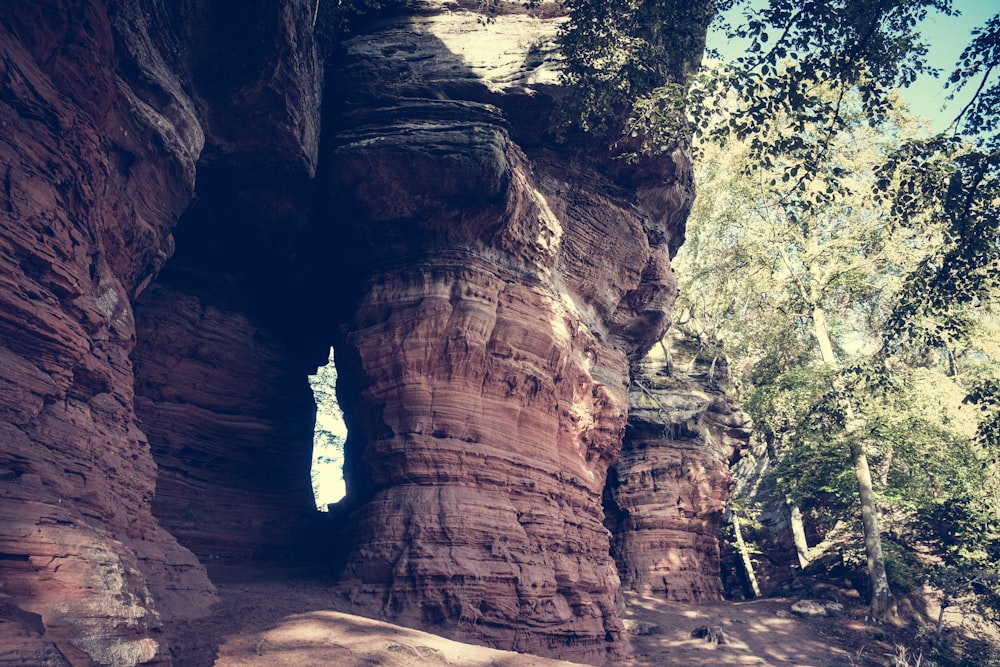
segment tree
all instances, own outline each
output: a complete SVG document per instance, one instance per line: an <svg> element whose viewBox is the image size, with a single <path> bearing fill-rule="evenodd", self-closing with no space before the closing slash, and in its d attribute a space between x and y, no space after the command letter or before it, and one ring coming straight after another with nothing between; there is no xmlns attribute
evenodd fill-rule
<svg viewBox="0 0 1000 667"><path fill-rule="evenodd" d="M559 33L559 46L564 58L563 80L570 93L560 115L562 126L606 135L611 143L630 143L628 134L635 128L627 122L645 104L661 105L661 100L683 100L690 77L698 70L704 50L707 28L714 15L713 0L629 0L623 3L610 0L561 0L569 19ZM670 128L647 127L651 135L656 131L656 138L645 137L647 147L657 141L655 149L646 152L665 152L675 141L684 141L689 133L682 115L667 119Z"/></svg>
<svg viewBox="0 0 1000 667"><path fill-rule="evenodd" d="M836 164L845 140L863 126L876 131L898 111L896 90L927 70L919 25L930 10L952 14L951 0L831 0L827 2L772 0L762 7L743 0L717 2L728 37L746 42L746 54L721 67L695 74L690 57L669 59L659 50L670 27L645 2L612 3L607 0L574 0L562 41L573 112L583 130L625 134L617 144L630 158L666 150L695 131L720 143L739 141L745 177L768 175L766 184L733 183L744 192L764 192L736 220L754 219L759 238L726 230L725 263L781 288L767 292L737 291L689 299L681 322L701 334L759 346L760 341L728 326L724 318L705 317L707 307L746 313L762 305L785 317L787 348L771 347L762 359L784 367L771 380L810 363L829 372L831 388L811 406L804 417L838 433L850 452L856 479L872 585L872 612L879 619L888 613L888 591L867 441L882 436L880 410L901 404L900 379L918 358L942 349L948 357L997 293L1000 246L997 185L1000 100L1000 19L994 17L974 38L948 82L951 87L975 86L975 94L954 125L954 135L923 139L900 136L893 149L867 165L881 177L868 183L851 182L848 165ZM939 231L930 253L876 272L882 250L892 247L894 259L908 246L894 241L929 228ZM968 395L989 414L996 414L998 384L984 382ZM863 333L875 352L859 360L842 353ZM756 324L780 332L782 318L755 316ZM893 468L894 449L883 442L885 475ZM879 198L876 207L852 206L874 191ZM678 34L680 45L690 45L686 29L693 19ZM996 419L984 421L986 433L996 433ZM756 253L762 244L776 252ZM741 19L726 22L737 11Z"/></svg>
<svg viewBox="0 0 1000 667"><path fill-rule="evenodd" d="M565 0L570 19L560 37L571 101L563 117L590 131L620 133L619 147L633 155L664 151L696 130L723 141L733 136L746 143L752 162L771 169L776 155L795 157L784 162L785 174L805 183L816 178L838 134L851 126L846 110L856 106L874 126L892 115L899 102L894 90L911 84L920 73L934 72L925 62L927 47L921 35L921 23L931 11L954 15L951 0L831 0L823 3L798 0L772 0L762 6L743 0L683 2ZM914 281L922 296L976 294L976 286L996 275L998 224L995 209L969 218L969 201L988 202L995 188L1000 138L1000 14L976 32L946 84L952 89L974 88L974 95L954 122L954 137L912 142L902 147L882 171L910 174L902 178L886 178L903 216L918 197L938 197L953 225L954 247L926 266L938 276ZM713 16L728 38L746 44L746 53L724 66L696 73L707 20ZM800 199L803 205L824 206L838 186L835 175ZM921 165L937 160L953 178L930 180L919 178ZM959 157L950 147L960 137L976 146ZM774 121L781 118L786 132L773 132ZM962 278L968 267L980 267L974 275ZM737 104L718 104L724 98Z"/></svg>
<svg viewBox="0 0 1000 667"><path fill-rule="evenodd" d="M890 611L889 587L876 506L877 487L906 486L889 472L905 468L947 442L950 460L967 469L975 462L961 459L968 442L920 414L906 394L914 359L895 356L889 363L884 342L891 334L896 302L912 274L949 243L950 224L932 213L911 218L905 226L894 221L889 200L872 201L875 168L916 132L917 122L898 112L884 125L873 128L847 101L841 113L852 125L831 139L812 127L804 134L802 146L813 140L827 143L830 157L816 167L812 179L797 178L793 156L772 155L769 168L754 161L747 141L732 140L724 147L706 145L699 168L699 196L689 224L689 238L676 263L681 285L681 325L711 339L726 350L731 365L752 388L748 408L783 462L777 474L784 480L793 516L800 503L846 512L852 505L844 471L852 469L871 582L873 617L884 618ZM870 367L870 356L879 360L888 375L868 380L860 369ZM826 188L825 206L816 207L810 197L817 187ZM906 428L889 428L895 414L907 415ZM869 458L874 452L879 480L874 478ZM843 453L849 453L851 466L845 468ZM782 122L768 132L781 133Z"/></svg>

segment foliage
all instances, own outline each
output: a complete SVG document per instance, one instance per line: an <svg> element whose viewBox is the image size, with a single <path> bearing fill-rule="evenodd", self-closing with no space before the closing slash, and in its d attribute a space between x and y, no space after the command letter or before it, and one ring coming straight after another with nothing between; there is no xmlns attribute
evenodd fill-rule
<svg viewBox="0 0 1000 667"><path fill-rule="evenodd" d="M894 88L912 83L918 74L931 71L923 61L927 51L918 26L930 10L951 14L951 0L835 0L821 3L796 0L772 0L764 6L745 0L725 0L696 2L637 0L621 3L608 0L564 0L570 19L562 33L561 44L565 60L565 80L571 91L571 113L563 118L589 131L617 130L642 139L639 152L661 153L693 130L712 133L716 139L731 134L748 143L754 159L766 163L775 154L799 154L805 177L813 173L809 166L821 163L832 139L844 126L843 108L848 96L857 95L864 114L876 123L889 116L895 103ZM696 72L704 41L704 27L713 16L727 38L745 44L746 54L722 66ZM739 101L737 113L724 113L724 128L716 121L721 109L713 102L726 97ZM958 82L983 71L984 65L972 53ZM768 135L759 131L780 116L786 119L786 133ZM987 32L980 41L990 45L993 32ZM809 137L815 127L821 128L819 135Z"/></svg>
<svg viewBox="0 0 1000 667"><path fill-rule="evenodd" d="M976 93L955 120L954 126L965 135L981 137L985 152L1000 150L1000 81L997 77L997 67L1000 62L1000 13L989 19L985 25L973 31L971 41L963 51L955 69L948 78L946 86L953 88L955 92L973 84L976 88Z"/></svg>
<svg viewBox="0 0 1000 667"><path fill-rule="evenodd" d="M563 81L569 89L569 97L560 115L562 126L610 135L612 141L621 136L656 130L656 148L663 151L686 133L686 118L679 114L688 80L695 72L704 49L706 29L713 15L713 0L629 0L625 2L610 0L563 0L569 19L560 32L559 43L564 59Z"/></svg>
<svg viewBox="0 0 1000 667"><path fill-rule="evenodd" d="M970 490L967 494L954 496L933 504L923 510L919 519L928 536L932 538L943 561L944 567L965 570L984 570L1000 562L1000 518L976 497L978 491Z"/></svg>
<svg viewBox="0 0 1000 667"><path fill-rule="evenodd" d="M979 425L977 434L981 443L996 458L1000 453L1000 380L990 378L978 381L972 388L966 399L969 403L977 405L984 414L982 420Z"/></svg>
<svg viewBox="0 0 1000 667"><path fill-rule="evenodd" d="M981 443L996 431L997 387L990 369L1000 350L989 349L988 305L997 289L988 254L995 251L996 199L987 169L978 181L971 175L973 149L965 142L937 138L947 153L914 141L916 124L896 110L875 126L864 108L864 94L816 85L812 93L837 104L838 131L830 133L817 115L813 124L797 124L784 109L770 124L753 128L760 141L734 130L723 113L718 127L703 132L698 177L699 195L689 221L688 241L677 256L682 323L713 335L721 344L748 392L745 407L769 445L771 485L814 520L829 525L857 514L857 484L849 465L848 444L859 443L871 463L876 490L891 534L906 533L918 540L929 539L924 514L949 499L961 498L986 516L1000 512L1000 496L973 492L989 487L995 468ZM909 589L928 572L888 540L884 560L892 585ZM801 137L788 144L789 127L798 127ZM766 143L773 152L760 159L758 152ZM705 139L725 139L723 149Z"/></svg>
<svg viewBox="0 0 1000 667"><path fill-rule="evenodd" d="M316 0L313 25L320 51L325 56L330 56L338 43L353 29L356 22L379 13L404 7L408 0Z"/></svg>
<svg viewBox="0 0 1000 667"><path fill-rule="evenodd" d="M752 418L756 428L768 442L771 456L782 463L772 469L773 480L793 502L804 504L803 509L822 508L826 511L842 511L855 503L850 469L843 465L844 455L839 443L823 436L825 432L838 421L838 415L816 409L833 391L833 370L824 366L804 365L794 368L754 388L744 403L744 408Z"/></svg>
<svg viewBox="0 0 1000 667"><path fill-rule="evenodd" d="M891 540L887 540L883 543L885 552L885 565L888 578L891 589L898 594L905 595L918 587L921 565L916 559L912 549L905 545L898 544Z"/></svg>
<svg viewBox="0 0 1000 667"><path fill-rule="evenodd" d="M985 154L966 144L942 137L923 141L913 141L901 147L881 169L879 185L890 193L892 214L896 223L902 226L930 215L946 221L948 226L946 241L909 276L893 316L892 329L898 340L910 339L927 345L942 345L950 338L962 338L969 326L967 306L976 306L990 300L1000 287L1000 176L1000 153Z"/></svg>
<svg viewBox="0 0 1000 667"><path fill-rule="evenodd" d="M728 65L724 73L738 107L723 122L710 126L709 135L724 142L730 134L749 143L752 164L767 163L777 155L794 156L794 164L786 167L786 175L808 181L815 177L836 136L851 126L847 104L855 95L862 114L875 126L890 118L897 104L892 88L910 84L918 73L928 71L923 59L927 49L920 36L920 24L929 10L951 14L950 0L884 1L844 0L823 3L771 0L764 8L737 0L723 5L720 23L729 38L746 40L746 54ZM1000 252L997 177L1000 143L1000 16L995 16L976 32L946 84L956 91L974 85L976 93L952 126L962 134L904 141L879 171L881 194L893 202L894 223L904 225L933 216L948 222L948 241L911 274L891 328L907 334L939 335L943 329L961 333L964 323L951 306L977 301L996 291ZM787 131L776 135L766 128L774 118L782 118ZM740 21L731 18L741 8ZM930 331L916 331L926 324Z"/></svg>
<svg viewBox="0 0 1000 667"><path fill-rule="evenodd" d="M865 116L877 121L886 118L892 106L892 90L913 82L918 74L929 71L924 59L928 48L921 38L919 24L931 9L950 15L951 0L832 0L820 3L797 0L771 0L764 7L744 0L720 2L719 26L729 39L746 43L746 54L733 61L729 80L746 116L729 125L741 139L749 138L753 154L758 158L796 148L795 135L806 131L809 126L819 125L827 128L829 136L841 128L843 103L848 93L858 92ZM788 116L793 134L776 143L762 139L756 129L778 115ZM833 96L816 94L821 87L835 91Z"/></svg>

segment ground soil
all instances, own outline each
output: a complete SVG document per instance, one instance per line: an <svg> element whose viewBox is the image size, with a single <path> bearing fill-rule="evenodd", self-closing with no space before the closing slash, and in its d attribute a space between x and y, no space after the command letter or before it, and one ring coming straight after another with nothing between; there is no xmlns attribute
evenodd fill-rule
<svg viewBox="0 0 1000 667"><path fill-rule="evenodd" d="M235 568L231 566L210 571L222 598L210 617L173 627L168 638L176 667L354 667L430 665L452 665L494 667L552 667L569 663L457 643L434 635L345 613L351 610L327 578L313 572ZM788 612L795 599L784 598L696 605L672 603L628 593L625 619L636 657L621 667L742 665L820 667L891 665L897 649L892 629L865 622L863 605L848 602L846 615L836 618L802 619ZM709 638L698 638L691 634L707 626Z"/></svg>

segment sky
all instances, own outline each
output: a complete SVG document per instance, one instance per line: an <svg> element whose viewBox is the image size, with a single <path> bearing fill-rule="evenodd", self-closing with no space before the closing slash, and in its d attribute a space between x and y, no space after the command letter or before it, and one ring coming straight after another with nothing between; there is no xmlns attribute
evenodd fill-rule
<svg viewBox="0 0 1000 667"><path fill-rule="evenodd" d="M971 89L965 95L959 94L954 102L947 102L946 98L950 91L943 90L944 83L964 48L970 42L972 29L984 24L987 19L1000 11L1000 0L953 0L953 8L960 12L960 16L944 16L936 12L929 12L927 18L921 26L922 33L929 46L927 58L929 64L941 70L940 77L922 76L910 87L902 91L913 112L928 119L934 132L944 130L971 94ZM718 48L723 56L736 56L735 50L724 45L716 32L709 35L709 45Z"/></svg>
<svg viewBox="0 0 1000 667"><path fill-rule="evenodd" d="M960 16L946 17L936 13L929 14L922 32L929 45L928 62L943 71L940 78L923 77L902 93L915 113L929 119L935 132L943 130L961 109L973 91L957 95L955 101L946 103L947 92L943 88L944 81L953 69L958 57L970 40L973 29L984 24L988 18L1000 11L1000 0L954 0L953 7L961 12Z"/></svg>

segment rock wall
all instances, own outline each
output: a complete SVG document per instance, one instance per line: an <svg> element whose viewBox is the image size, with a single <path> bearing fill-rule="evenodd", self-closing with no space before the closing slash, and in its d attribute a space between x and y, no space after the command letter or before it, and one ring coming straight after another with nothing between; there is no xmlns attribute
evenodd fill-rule
<svg viewBox="0 0 1000 667"><path fill-rule="evenodd" d="M803 572L792 531L792 508L787 497L773 481L772 468L775 462L772 447L758 437L746 454L732 469L735 482L733 497L751 511L757 525L751 524L743 528L743 538L756 546L753 559L754 575L761 593L765 597L790 594ZM744 599L753 595L737 546L724 538L721 545L724 551L724 584L731 599ZM809 531L816 526L805 523L807 541L814 546L823 541L824 533Z"/></svg>
<svg viewBox="0 0 1000 667"><path fill-rule="evenodd" d="M624 587L641 593L681 602L719 601L724 598L720 569L719 533L732 485L730 462L750 446L750 418L736 408L727 396L728 372L724 360L711 357L674 329L666 340L670 348L657 347L633 369L633 381L629 394L629 418L621 454L611 469L605 500L608 526L612 534L612 549Z"/></svg>
<svg viewBox="0 0 1000 667"><path fill-rule="evenodd" d="M676 291L669 264L670 245L678 243L692 192L687 156L681 151L637 167L612 163L604 146L560 146L542 131L553 105L552 39L557 20L524 14L502 15L485 30L474 13L429 1L416 16L387 22L345 43L337 89L342 102L327 125L338 130L324 147L321 181L329 190L329 210L339 213L353 235L361 297L337 348L341 401L349 427L346 475L356 541L343 572L345 593L365 612L494 646L597 663L622 658L629 650L618 614L618 580L600 505L608 467L617 457L628 414L629 359L658 338Z"/></svg>
<svg viewBox="0 0 1000 667"><path fill-rule="evenodd" d="M214 600L213 587L190 549L203 558L272 557L318 541L310 522L308 469L312 406L305 377L336 343L342 402L351 432L347 448L348 497L337 516L350 516L343 589L362 611L491 645L599 663L629 655L601 496L626 429L632 367L665 328L675 291L670 265L693 194L689 157L683 150L635 164L614 160L600 139L577 137L562 145L550 134L550 113L560 96L552 41L560 19L551 1L530 13L512 3L485 27L477 3L417 2L362 24L334 60L320 147L321 68L313 41L314 0L109 0L0 5L0 431L0 664L170 664L164 627L203 613Z"/></svg>
<svg viewBox="0 0 1000 667"><path fill-rule="evenodd" d="M227 46L230 59L253 52L260 70L239 81L231 71L248 63L212 60L212 49L227 48L216 37L218 27L243 17L230 2L64 1L41 3L10 2L0 5L0 144L3 193L0 202L0 617L0 664L64 665L170 663L162 629L173 620L200 616L216 598L201 563L158 523L151 510L158 471L148 441L135 416L132 350L137 338L133 304L175 250L172 230L193 197L196 172L204 163L252 153L253 147L238 137L255 136L260 151L276 157L271 163L315 166L320 72L309 40L294 40L311 19L311 2L258 3L277 17L265 27L275 48L263 48L260 41ZM227 89L214 87L219 78L233 82Z"/></svg>
<svg viewBox="0 0 1000 667"><path fill-rule="evenodd" d="M162 96L171 108L154 112L143 92L115 72L115 60L132 54L117 49L110 20L100 2L54 4L5 3L0 28L0 154L4 192L0 214L0 490L0 580L6 608L0 661L12 664L132 664L164 658L164 647L155 639L164 615L197 616L213 599L214 590L196 559L157 524L150 511L156 473L146 437L136 426L133 412L132 371L128 355L136 336L130 301L171 252L170 229L192 195L195 159L203 144L189 101L170 80L163 80Z"/></svg>
<svg viewBox="0 0 1000 667"><path fill-rule="evenodd" d="M157 487L151 508L163 526L203 562L219 559L287 559L301 549L310 514L315 511L309 477L315 403L304 372L292 372L299 367L286 347L243 315L207 295L197 296L160 281L146 290L137 302L139 342L132 356L136 359L136 414L151 443L158 468Z"/></svg>

